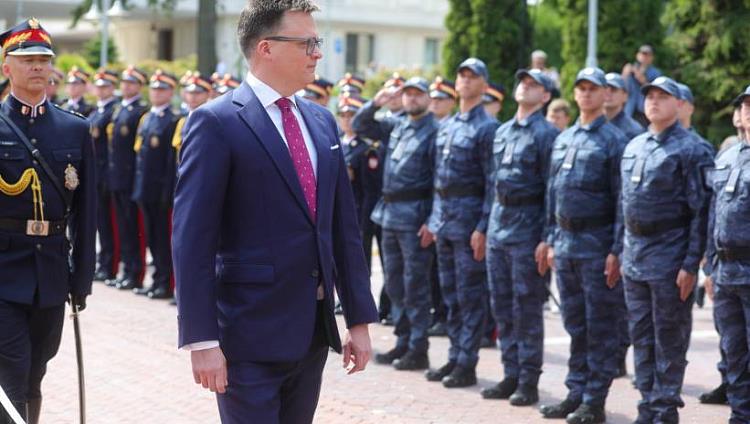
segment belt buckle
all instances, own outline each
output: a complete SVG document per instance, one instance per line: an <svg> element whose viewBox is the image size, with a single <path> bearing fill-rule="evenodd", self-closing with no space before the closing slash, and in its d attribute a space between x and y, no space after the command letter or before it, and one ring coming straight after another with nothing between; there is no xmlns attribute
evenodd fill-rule
<svg viewBox="0 0 750 424"><path fill-rule="evenodd" d="M27 220L26 235L33 236L49 236L49 221L33 220Z"/></svg>

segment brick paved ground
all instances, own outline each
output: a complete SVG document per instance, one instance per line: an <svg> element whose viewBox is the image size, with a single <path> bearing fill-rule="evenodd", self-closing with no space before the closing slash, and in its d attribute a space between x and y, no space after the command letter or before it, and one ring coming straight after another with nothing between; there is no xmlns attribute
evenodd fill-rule
<svg viewBox="0 0 750 424"><path fill-rule="evenodd" d="M219 422L214 397L192 382L188 353L176 350L176 310L163 301L153 301L97 284L82 321L84 337L88 403L88 424L136 423L181 424ZM438 383L428 383L418 372L398 372L389 367L371 364L364 373L349 377L342 371L339 356L332 354L325 372L322 396L315 423L404 423L519 423L562 422L541 420L536 408L514 408L505 401L483 401L479 395L480 388L495 383L501 374L497 349L482 349L478 369L479 385L475 388L446 390ZM726 422L730 410L726 407L709 407L698 405L697 396L717 383L718 338L713 331L710 308L695 311L695 324L684 391L686 406L681 412L683 422L705 424ZM44 385L43 423L76 423L78 415L75 362L72 326L67 322L60 352L51 363ZM563 382L567 357L567 339L558 314L548 313L546 317L546 341L545 364L540 386L542 403L560 400L566 392ZM627 378L615 381L607 406L609 423L629 423L635 418L635 406L638 396ZM375 350L387 350L392 344L391 327L376 325L371 328ZM436 366L446 361L447 343L446 338L433 338L429 357ZM381 270L374 270L373 291L379 290L382 283Z"/></svg>

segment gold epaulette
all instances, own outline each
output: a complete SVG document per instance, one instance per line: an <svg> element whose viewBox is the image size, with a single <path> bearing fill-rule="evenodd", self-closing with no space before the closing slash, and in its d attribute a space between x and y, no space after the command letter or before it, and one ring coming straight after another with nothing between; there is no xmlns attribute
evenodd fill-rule
<svg viewBox="0 0 750 424"><path fill-rule="evenodd" d="M172 140L172 146L176 149L178 154L180 150L182 143L182 137L181 133L184 125L186 121L186 117L181 117L178 121L176 125L174 134Z"/></svg>

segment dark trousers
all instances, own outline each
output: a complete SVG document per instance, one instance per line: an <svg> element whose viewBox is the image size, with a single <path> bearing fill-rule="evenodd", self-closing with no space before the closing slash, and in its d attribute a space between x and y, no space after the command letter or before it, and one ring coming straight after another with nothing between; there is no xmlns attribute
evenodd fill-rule
<svg viewBox="0 0 750 424"><path fill-rule="evenodd" d="M123 275L129 277L137 279L140 275L143 269L143 265L140 252L140 247L138 223L138 207L131 199L130 193L125 191L117 191L112 193L115 201L116 217L120 242L121 261L124 265Z"/></svg>
<svg viewBox="0 0 750 424"><path fill-rule="evenodd" d="M384 268L382 245L382 228L373 222L367 217L362 223L362 230L363 248L365 253L365 257L368 268L371 272L372 266L372 245L373 239L375 239L378 247L381 268ZM386 318L391 312L391 302L384 284L381 290L379 298L379 317L381 320Z"/></svg>
<svg viewBox="0 0 750 424"><path fill-rule="evenodd" d="M307 355L301 361L268 363L250 362L228 363L228 385L226 393L216 395L222 424L240 424L253 423L276 424L304 424L312 422L319 397L323 372L329 349L326 336L323 311L323 301L319 301L314 335Z"/></svg>
<svg viewBox="0 0 750 424"><path fill-rule="evenodd" d="M152 288L163 288L169 290L172 272L170 233L169 219L170 217L170 205L165 203L157 202L146 202L139 205L143 214L147 244L151 253L154 265L153 284Z"/></svg>
<svg viewBox="0 0 750 424"><path fill-rule="evenodd" d="M14 404L21 415L25 418L25 403L30 400L41 399L41 381L46 372L46 363L56 355L61 339L65 308L64 304L49 308L40 308L0 300L0 385ZM4 412L0 412L0 423L13 423Z"/></svg>
<svg viewBox="0 0 750 424"><path fill-rule="evenodd" d="M430 272L431 297L432 299L432 320L433 324L440 322L445 323L447 318L447 308L444 302L440 286L439 274L437 260L434 260ZM435 245L434 243L429 247L433 252L433 254L436 258L436 252Z"/></svg>
<svg viewBox="0 0 750 424"><path fill-rule="evenodd" d="M726 356L726 378L729 384L727 388L727 395L731 409L730 423L745 423L750 422L750 372L748 368L750 364L750 349L748 348L750 340L750 286L744 285L721 285L717 284L714 299L714 313L721 338L721 350Z"/></svg>
<svg viewBox="0 0 750 424"><path fill-rule="evenodd" d="M97 195L97 229L100 249L98 253L97 262L98 269L103 270L108 273L113 277L116 275L118 265L115 261L115 229L113 223L113 218L114 210L112 193L100 186Z"/></svg>

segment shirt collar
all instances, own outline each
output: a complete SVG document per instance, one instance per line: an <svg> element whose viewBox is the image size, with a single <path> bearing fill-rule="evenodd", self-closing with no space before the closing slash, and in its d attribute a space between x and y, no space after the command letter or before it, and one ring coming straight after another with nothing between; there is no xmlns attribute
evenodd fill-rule
<svg viewBox="0 0 750 424"><path fill-rule="evenodd" d="M140 94L128 99L122 99L121 104L123 107L127 107L140 100Z"/></svg>
<svg viewBox="0 0 750 424"><path fill-rule="evenodd" d="M580 118L576 120L575 125L576 129L582 129L586 131L594 131L598 129L602 125L606 122L606 114L602 114L589 124L583 125L580 124Z"/></svg>
<svg viewBox="0 0 750 424"><path fill-rule="evenodd" d="M276 101L282 97L277 91L259 79L248 70L246 81L251 88L262 105L266 109L270 106L275 104ZM287 97L296 108L297 105L295 95Z"/></svg>
<svg viewBox="0 0 750 424"><path fill-rule="evenodd" d="M517 116L514 116L513 121L514 125L522 127L526 127L541 119L545 118L542 113L542 109L540 108L524 119L520 120L517 119Z"/></svg>
<svg viewBox="0 0 750 424"><path fill-rule="evenodd" d="M33 118L37 117L39 115L43 115L46 111L45 104L47 100L46 95L37 105L31 105L21 100L11 91L10 95L8 96L12 101L11 106L18 110L23 117L28 115Z"/></svg>
<svg viewBox="0 0 750 424"><path fill-rule="evenodd" d="M161 106L152 106L150 111L154 114L160 114L166 110L170 105L171 104L167 103Z"/></svg>
<svg viewBox="0 0 750 424"><path fill-rule="evenodd" d="M416 120L413 120L407 117L408 127L415 129L413 130L418 130L424 126L429 120L434 120L434 116L430 111L423 116Z"/></svg>
<svg viewBox="0 0 750 424"><path fill-rule="evenodd" d="M70 98L67 100L67 104L69 105L73 105L77 106L81 101L81 97L77 97L79 98Z"/></svg>
<svg viewBox="0 0 750 424"><path fill-rule="evenodd" d="M97 103L97 107L100 108L107 106L109 104L115 100L117 98L114 96L112 96L108 98L103 100L98 100Z"/></svg>
<svg viewBox="0 0 750 424"><path fill-rule="evenodd" d="M649 127L648 131L649 135L649 139L651 139L659 143L663 143L676 128L681 128L679 121L680 120L676 120L672 125L664 130L658 134L653 133Z"/></svg>
<svg viewBox="0 0 750 424"><path fill-rule="evenodd" d="M487 114L484 110L484 106L481 102L469 111L465 113L457 113L456 118L462 121L468 121L472 120L476 118L481 114Z"/></svg>

